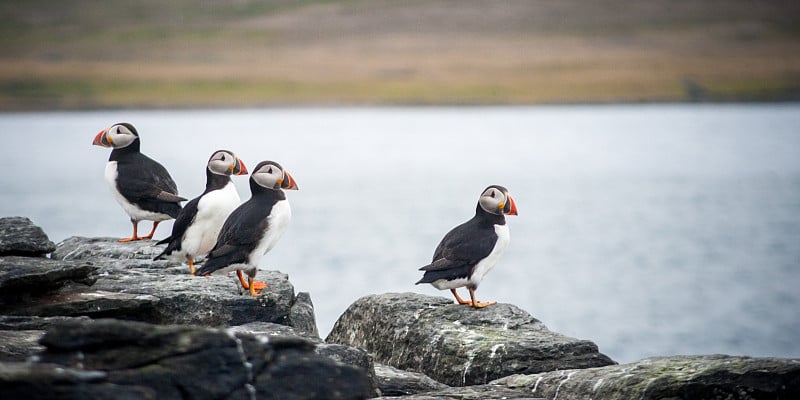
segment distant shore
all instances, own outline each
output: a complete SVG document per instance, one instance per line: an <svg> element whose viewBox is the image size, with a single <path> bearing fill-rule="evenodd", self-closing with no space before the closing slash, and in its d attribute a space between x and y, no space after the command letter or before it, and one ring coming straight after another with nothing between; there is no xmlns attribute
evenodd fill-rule
<svg viewBox="0 0 800 400"><path fill-rule="evenodd" d="M800 3L777 0L760 1L692 2L614 0L588 3L580 0L544 1L511 0L498 4L476 1L433 0L424 2L360 1L228 2L198 3L187 0L176 0L167 7L148 3L98 3L80 0L63 3L12 2L3 6L0 19L0 81L0 111L108 109L221 108L280 106L344 106L507 105L695 102L771 102L800 100Z"/></svg>

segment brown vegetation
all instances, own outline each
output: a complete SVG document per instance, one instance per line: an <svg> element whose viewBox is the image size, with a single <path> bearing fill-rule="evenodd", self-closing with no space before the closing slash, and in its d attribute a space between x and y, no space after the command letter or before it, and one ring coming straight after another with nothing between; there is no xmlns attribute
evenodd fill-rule
<svg viewBox="0 0 800 400"><path fill-rule="evenodd" d="M792 1L729 1L537 0L480 1L470 0L393 1L387 0L317 1L152 1L33 1L0 3L0 109L245 106L285 104L513 104L580 102L724 100L781 100L799 97L800 87L800 3Z"/></svg>

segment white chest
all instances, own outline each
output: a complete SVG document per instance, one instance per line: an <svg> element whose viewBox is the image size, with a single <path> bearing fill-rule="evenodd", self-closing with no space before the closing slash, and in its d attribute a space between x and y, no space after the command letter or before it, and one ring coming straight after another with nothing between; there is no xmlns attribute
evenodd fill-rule
<svg viewBox="0 0 800 400"><path fill-rule="evenodd" d="M260 241L257 247L251 253L249 258L250 264L257 265L259 260L264 254L272 249L285 232L291 219L291 209L288 200L281 200L274 205L268 218L268 229L264 236Z"/></svg>
<svg viewBox="0 0 800 400"><path fill-rule="evenodd" d="M492 270L505 251L510 241L510 235L508 225L494 225L495 231L498 237L495 245L491 253L477 264L472 275L469 279L469 283L475 286L479 284L487 273Z"/></svg>
<svg viewBox="0 0 800 400"><path fill-rule="evenodd" d="M207 193L198 201L197 213L192 224L186 231L183 238L182 247L187 254L193 257L203 256L209 252L215 244L218 235L225 221L230 214L240 203L240 199L235 187L231 181L224 188Z"/></svg>

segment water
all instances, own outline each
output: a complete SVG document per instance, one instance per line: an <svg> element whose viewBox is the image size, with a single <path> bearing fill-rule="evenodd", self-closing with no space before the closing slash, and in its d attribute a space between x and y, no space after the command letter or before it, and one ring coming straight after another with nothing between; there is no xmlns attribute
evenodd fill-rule
<svg viewBox="0 0 800 400"><path fill-rule="evenodd" d="M298 291L311 292L323 338L346 307L364 294L411 291L449 297L428 285L414 286L440 238L454 226L471 217L480 192L491 183L509 187L521 215L509 218L512 241L508 251L477 292L479 300L515 303L542 321L552 330L598 343L600 350L621 363L655 355L719 353L756 356L800 357L800 105L671 105L450 108L383 108L11 113L0 114L3 155L0 159L0 215L24 215L43 227L55 242L73 235L125 237L131 232L127 217L113 199L102 177L109 150L90 145L95 133L115 122L132 121L142 134L142 151L167 166L185 197L194 197L203 190L205 161L216 148L232 149L251 167L268 158L282 163L297 180L301 190L288 193L294 216L288 232L260 266L286 272ZM243 200L249 197L246 177L234 177ZM155 236L166 237L172 225L164 223Z"/></svg>

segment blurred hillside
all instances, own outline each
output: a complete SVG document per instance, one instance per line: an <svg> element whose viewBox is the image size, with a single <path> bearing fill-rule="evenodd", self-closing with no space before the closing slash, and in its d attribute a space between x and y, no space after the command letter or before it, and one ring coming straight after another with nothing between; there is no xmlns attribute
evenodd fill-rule
<svg viewBox="0 0 800 400"><path fill-rule="evenodd" d="M512 104L585 102L688 101L752 101L800 99L800 1L696 0L505 0L501 1L437 0L252 1L248 0L96 1L82 0L60 1L0 1L0 110L126 107L181 107L334 104Z"/></svg>

